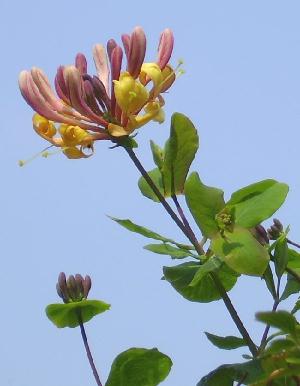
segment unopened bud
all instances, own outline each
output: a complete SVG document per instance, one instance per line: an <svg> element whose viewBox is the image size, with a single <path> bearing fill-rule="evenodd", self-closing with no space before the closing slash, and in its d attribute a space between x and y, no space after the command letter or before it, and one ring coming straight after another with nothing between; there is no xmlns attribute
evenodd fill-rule
<svg viewBox="0 0 300 386"><path fill-rule="evenodd" d="M83 284L84 280L82 276L83 275L77 274L75 276L76 285L77 285L78 294L81 299L80 300L82 299L83 295Z"/></svg>
<svg viewBox="0 0 300 386"><path fill-rule="evenodd" d="M83 297L86 298L87 298L92 284L91 279L89 275L86 275L84 280L83 283Z"/></svg>
<svg viewBox="0 0 300 386"><path fill-rule="evenodd" d="M64 302L64 303L77 302L82 300L87 297L91 287L91 279L88 275L84 278L81 274L70 275L67 279L65 273L61 272L59 275L58 280L56 287L57 292Z"/></svg>
<svg viewBox="0 0 300 386"><path fill-rule="evenodd" d="M267 229L267 231L269 239L274 240L278 239L283 230L283 226L281 222L277 219L273 219L273 225L269 226L271 227Z"/></svg>
<svg viewBox="0 0 300 386"><path fill-rule="evenodd" d="M265 245L269 243L269 239L268 234L264 227L260 224L254 227L251 231L253 235L257 240L260 244Z"/></svg>
<svg viewBox="0 0 300 386"><path fill-rule="evenodd" d="M282 232L283 230L283 226L282 224L278 219L274 218L273 221L274 225L276 226L278 230Z"/></svg>
<svg viewBox="0 0 300 386"><path fill-rule="evenodd" d="M67 280L67 284L68 290L69 295L72 300L72 301L76 301L78 297L76 281L75 282L75 277L72 275L70 275Z"/></svg>

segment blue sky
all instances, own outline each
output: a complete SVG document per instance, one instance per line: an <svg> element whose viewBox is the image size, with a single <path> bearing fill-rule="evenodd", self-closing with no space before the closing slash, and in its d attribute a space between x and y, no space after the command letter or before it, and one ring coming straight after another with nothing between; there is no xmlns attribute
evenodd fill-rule
<svg viewBox="0 0 300 386"><path fill-rule="evenodd" d="M18 73L33 66L43 68L52 81L58 65L72 63L77 52L84 52L91 63L91 46L130 31L137 25L144 26L148 41L148 59L153 60L160 32L167 26L175 33L174 64L179 57L184 59L185 75L179 78L166 97L166 122L162 125L152 124L140 130L138 154L147 168L153 168L148 145L150 138L162 145L168 136L170 115L175 111L183 112L191 118L199 130L201 146L191 170L197 170L206 184L223 188L227 197L240 187L265 178L273 178L291 185L288 200L278 214L285 225L291 224L291 238L299 241L299 202L300 190L299 167L300 113L300 34L299 19L300 5L298 1L195 1L175 2L154 0L148 3L133 1L104 2L91 0L86 3L66 0L46 2L31 0L24 2L1 0L0 11L4 16L0 25L2 58L2 116L0 154L3 173L1 193L2 285L3 290L1 326L0 370L2 383L11 386L78 386L95 384L85 357L78 330L58 330L45 318L44 309L47 304L57 301L55 283L59 272L90 274L93 279L92 297L112 303L112 310L88 323L87 330L102 379L106 379L112 361L118 353L130 347L156 347L173 358L173 369L164 386L195 385L202 376L223 362L237 361L245 350L223 353L209 344L202 331L207 331L221 335L237 334L221 302L206 304L188 303L161 279L163 265L173 265L169 258L151 254L141 248L148 242L141 237L130 234L108 219L107 214L123 218L128 218L164 234L185 241L159 205L141 197L136 184L139 175L120 149L110 150L107 143L97 143L95 156L87 160L71 161L61 155L37 159L23 168L18 168L17 161L31 156L47 145L31 129L32 111L21 98L17 84ZM254 311L271 308L271 299L258 279L242 278L230 295L253 335L258 341L262 327L254 321Z"/></svg>

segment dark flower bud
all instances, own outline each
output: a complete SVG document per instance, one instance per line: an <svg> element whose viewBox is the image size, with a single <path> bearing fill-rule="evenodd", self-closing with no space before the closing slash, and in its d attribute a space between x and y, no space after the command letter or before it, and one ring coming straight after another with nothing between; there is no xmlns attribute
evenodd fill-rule
<svg viewBox="0 0 300 386"><path fill-rule="evenodd" d="M250 230L253 235L257 240L260 244L265 245L269 243L269 239L268 234L264 227L260 224Z"/></svg>
<svg viewBox="0 0 300 386"><path fill-rule="evenodd" d="M283 226L282 224L278 219L274 218L273 221L274 224L281 233L283 230Z"/></svg>
<svg viewBox="0 0 300 386"><path fill-rule="evenodd" d="M269 226L271 227L267 229L267 231L269 239L274 240L278 239L283 230L283 226L281 222L277 219L273 219L273 225Z"/></svg>
<svg viewBox="0 0 300 386"><path fill-rule="evenodd" d="M83 275L77 274L75 275L75 279L77 287L78 292L78 296L82 299L84 290L83 289L83 282L84 280L82 276Z"/></svg>
<svg viewBox="0 0 300 386"><path fill-rule="evenodd" d="M83 297L86 298L87 298L92 284L91 279L89 275L86 275L84 280L83 283Z"/></svg>
<svg viewBox="0 0 300 386"><path fill-rule="evenodd" d="M58 281L56 287L58 295L60 296L65 303L69 302L69 297L67 285L66 281L66 277L64 273L65 272L61 272L58 277Z"/></svg>
<svg viewBox="0 0 300 386"><path fill-rule="evenodd" d="M72 275L70 275L67 280L67 284L69 296L72 300L72 301L76 301L78 298L78 294L76 281L74 276Z"/></svg>

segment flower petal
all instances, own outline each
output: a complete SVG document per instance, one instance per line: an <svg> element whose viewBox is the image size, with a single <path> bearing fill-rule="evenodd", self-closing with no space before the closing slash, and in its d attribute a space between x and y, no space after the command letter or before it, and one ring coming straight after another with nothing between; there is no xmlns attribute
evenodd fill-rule
<svg viewBox="0 0 300 386"><path fill-rule="evenodd" d="M93 56L98 76L98 77L103 84L105 88L107 95L109 95L109 68L106 54L105 49L102 45L98 44L93 47Z"/></svg>

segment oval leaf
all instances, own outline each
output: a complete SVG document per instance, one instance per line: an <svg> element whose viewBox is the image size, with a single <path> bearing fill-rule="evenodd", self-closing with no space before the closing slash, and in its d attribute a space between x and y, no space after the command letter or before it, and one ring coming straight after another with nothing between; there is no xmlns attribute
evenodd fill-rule
<svg viewBox="0 0 300 386"><path fill-rule="evenodd" d="M193 255L185 249L182 249L174 247L168 244L149 244L143 247L145 249L152 252L157 254L168 255L175 259L180 259L188 257Z"/></svg>
<svg viewBox="0 0 300 386"><path fill-rule="evenodd" d="M182 194L184 189L184 184L191 164L198 149L199 141L197 131L190 119L184 115L179 113L175 113L172 115L171 122L170 137L166 144L164 161L162 169L163 180L164 182L165 195L169 196L173 194Z"/></svg>
<svg viewBox="0 0 300 386"><path fill-rule="evenodd" d="M108 379L105 386L155 386L162 382L168 375L171 369L172 363L171 359L157 350L158 349L131 348L117 356L112 365Z"/></svg>
<svg viewBox="0 0 300 386"><path fill-rule="evenodd" d="M97 300L84 300L77 302L73 302L64 304L60 303L55 304L51 304L46 307L46 314L49 319L59 328L69 327L72 328L79 326L79 315L83 323L84 323L90 320L95 316L106 311L110 308L110 305L104 302Z"/></svg>
<svg viewBox="0 0 300 386"><path fill-rule="evenodd" d="M131 220L127 219L120 219L112 217L110 217L111 219L128 230L132 232L137 233L147 238L148 238L161 241L166 243L170 243L175 245L182 249L191 250L195 248L191 245L187 245L179 243L173 240L160 235L157 233L150 230L149 229L134 223Z"/></svg>
<svg viewBox="0 0 300 386"><path fill-rule="evenodd" d="M243 339L238 337L233 336L229 336L223 337L206 332L205 333L210 342L217 347L221 349L229 350L239 348L247 345Z"/></svg>
<svg viewBox="0 0 300 386"><path fill-rule="evenodd" d="M249 230L239 227L234 227L233 232L225 231L223 236L220 234L213 238L211 244L211 248L218 257L223 258L227 265L235 271L241 274L262 276L265 271L269 262L269 255L267 249L262 246L252 235Z"/></svg>
<svg viewBox="0 0 300 386"><path fill-rule="evenodd" d="M226 205L226 207L233 207L235 214L235 223L243 227L248 228L254 227L270 217L279 209L284 202L289 189L287 185L283 183L280 183L274 180L266 180L250 185L234 193L229 201Z"/></svg>
<svg viewBox="0 0 300 386"><path fill-rule="evenodd" d="M217 214L224 208L225 204L223 196L225 195L222 190L204 185L201 181L198 174L195 172L190 175L185 184L185 198L192 215L204 236L210 238L220 230L215 219Z"/></svg>
<svg viewBox="0 0 300 386"><path fill-rule="evenodd" d="M296 330L297 322L297 321L293 315L286 311L273 311L269 312L258 312L256 315L257 320L263 322L268 325L275 327L286 333L294 334Z"/></svg>
<svg viewBox="0 0 300 386"><path fill-rule="evenodd" d="M173 288L189 301L205 303L220 299L221 297L217 289L213 280L208 272L202 276L201 280L198 280L197 284L192 286L190 284L199 269L199 264L192 262L188 262L172 267L164 267L163 270L165 279L171 284ZM228 291L233 288L237 280L237 275L234 273L224 265L217 272L218 276L227 292Z"/></svg>
<svg viewBox="0 0 300 386"><path fill-rule="evenodd" d="M138 182L138 186L142 194L146 197L154 201L155 202L160 202L156 195L148 184L144 177L140 177L139 181ZM162 176L160 170L157 168L154 169L148 172L149 177L150 177L155 184L162 195L162 196L166 197L163 186Z"/></svg>

